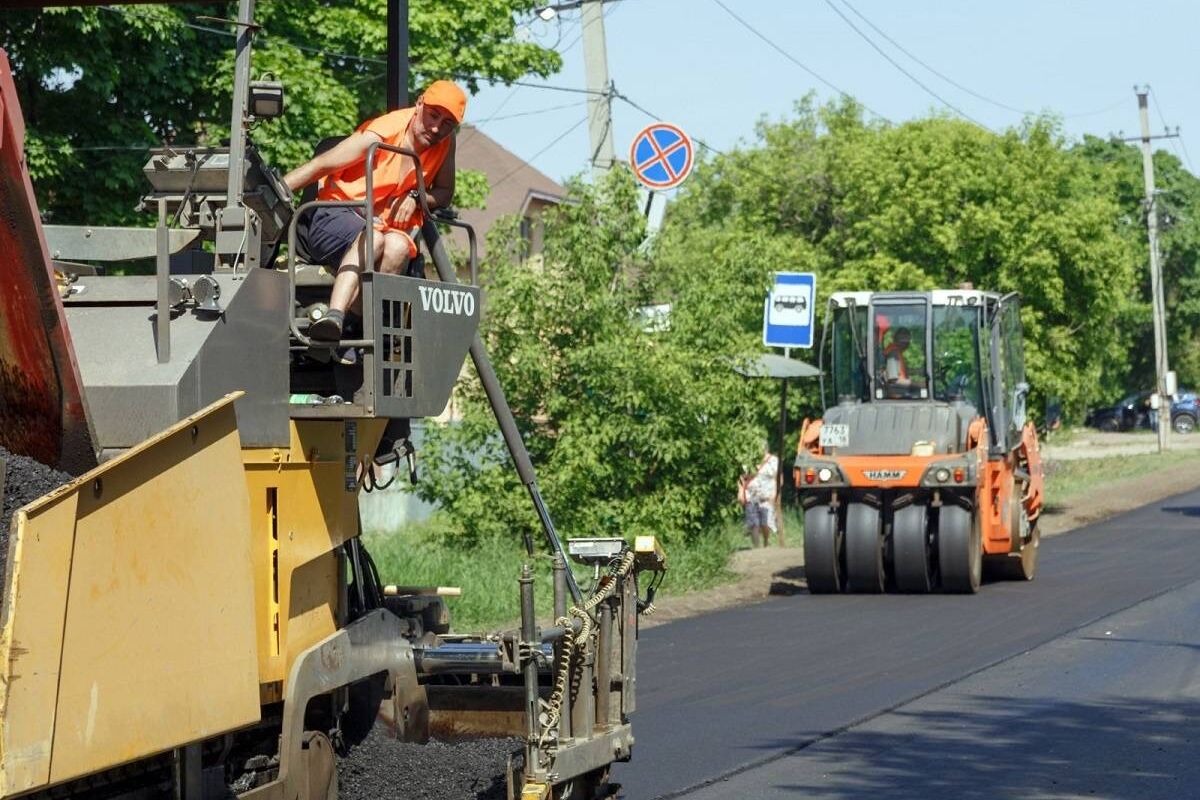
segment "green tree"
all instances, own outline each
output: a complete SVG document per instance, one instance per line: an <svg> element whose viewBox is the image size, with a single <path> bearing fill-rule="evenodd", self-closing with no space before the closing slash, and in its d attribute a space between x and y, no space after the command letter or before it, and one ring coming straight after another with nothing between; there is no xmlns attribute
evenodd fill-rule
<svg viewBox="0 0 1200 800"><path fill-rule="evenodd" d="M656 249L655 278L677 301L673 321L697 346L735 355L752 346L760 326L762 298L772 270L815 270L822 298L833 290L923 290L971 282L980 289L1022 292L1028 371L1035 391L1032 408L1039 409L1044 397L1056 396L1076 412L1093 399L1102 380L1113 382L1111 366L1128 362L1129 342L1116 324L1130 315L1129 287L1135 285L1136 256L1122 233L1114 173L1092 168L1068 147L1052 119L1030 119L1019 129L996 135L962 121L936 117L896 126L864 122L861 108L849 101L818 107L809 99L797 104L794 119L758 125L756 143L702 163L669 211ZM797 400L797 411L816 402L812 392Z"/></svg>
<svg viewBox="0 0 1200 800"><path fill-rule="evenodd" d="M1171 367L1178 372L1181 387L1200 388L1200 179L1188 172L1174 155L1160 150L1153 155L1158 197L1163 282L1167 316L1168 346ZM1074 150L1094 165L1095 170L1108 173L1115 184L1121 211L1118 228L1136 255L1136 285L1140 288L1126 324L1134 332L1130 361L1115 365L1110 382L1120 387L1117 393L1154 386L1155 374L1149 270L1149 248L1147 236L1142 157L1138 146L1120 141L1086 137Z"/></svg>
<svg viewBox="0 0 1200 800"><path fill-rule="evenodd" d="M0 17L0 43L12 62L26 124L28 161L43 212L57 223L128 224L147 219L133 209L146 186L140 172L148 148L169 140L180 145L219 142L227 136L233 67L232 25L206 18L235 18L235 2L147 5L7 11ZM256 21L264 27L255 44L253 74L271 73L286 85L287 111L281 119L259 125L252 136L273 164L285 170L305 160L321 138L350 132L361 120L384 109L386 4L371 0L263 0L257 4ZM435 78L454 77L474 91L481 79L513 80L527 74L548 75L560 68L558 53L517 39L517 16L530 13L535 0L411 0L410 7L411 88L414 92Z"/></svg>
<svg viewBox="0 0 1200 800"><path fill-rule="evenodd" d="M544 254L532 263L519 259L514 226L489 239L483 336L539 475L539 482L557 524L567 535L627 535L653 532L670 541L696 535L730 510L737 459L754 450L753 420L744 412L743 386L727 364L695 355L684 339L647 323L637 310L654 299L644 280L648 268L642 247L645 231L634 182L626 169L615 169L596 187L573 181L568 201L546 216ZM469 539L513 534L522 530L536 534L537 523L527 495L510 465L479 384L468 380L461 397L463 423L432 429L424 463L432 472L422 484L425 497L439 503Z"/></svg>

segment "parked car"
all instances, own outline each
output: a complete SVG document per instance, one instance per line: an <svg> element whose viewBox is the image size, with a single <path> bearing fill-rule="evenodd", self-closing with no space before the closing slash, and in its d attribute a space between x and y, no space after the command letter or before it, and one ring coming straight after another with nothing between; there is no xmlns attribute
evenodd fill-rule
<svg viewBox="0 0 1200 800"><path fill-rule="evenodd" d="M1189 434L1195 429L1200 412L1200 403L1195 392L1183 391L1176 395L1171 407L1171 426L1173 431L1180 434ZM1150 428L1157 431L1157 415L1150 413L1147 418Z"/></svg>
<svg viewBox="0 0 1200 800"><path fill-rule="evenodd" d="M1141 429L1156 430L1157 418L1150 407L1151 391L1143 391L1128 395L1112 405L1095 409L1088 414L1085 425L1106 431L1125 431ZM1200 404L1194 391L1182 391L1176 396L1171 408L1172 429L1179 434L1192 433L1200 416Z"/></svg>

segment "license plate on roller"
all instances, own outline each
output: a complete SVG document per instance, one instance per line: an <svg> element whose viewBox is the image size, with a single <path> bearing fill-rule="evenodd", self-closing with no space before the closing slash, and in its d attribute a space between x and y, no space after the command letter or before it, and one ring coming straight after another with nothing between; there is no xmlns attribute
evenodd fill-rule
<svg viewBox="0 0 1200 800"><path fill-rule="evenodd" d="M820 431L819 443L822 448L828 448L845 447L849 445L849 426L846 424L823 424Z"/></svg>

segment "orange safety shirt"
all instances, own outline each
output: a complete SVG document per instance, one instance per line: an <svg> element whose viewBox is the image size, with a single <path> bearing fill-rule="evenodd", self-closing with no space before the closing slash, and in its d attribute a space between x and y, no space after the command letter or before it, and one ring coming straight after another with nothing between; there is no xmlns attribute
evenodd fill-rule
<svg viewBox="0 0 1200 800"><path fill-rule="evenodd" d="M390 219L389 214L393 202L416 187L416 175L407 157L391 151L377 150L372 171L373 214L376 218L376 230L404 230L422 224L422 213L419 208L409 220ZM364 159L326 177L319 188L318 199L325 201L362 201L366 195L366 165ZM388 145L403 146L406 132L416 110L412 107L390 112L362 123L355 132L374 132ZM426 188L430 187L446 158L452 144L452 138L448 137L423 151L418 151Z"/></svg>

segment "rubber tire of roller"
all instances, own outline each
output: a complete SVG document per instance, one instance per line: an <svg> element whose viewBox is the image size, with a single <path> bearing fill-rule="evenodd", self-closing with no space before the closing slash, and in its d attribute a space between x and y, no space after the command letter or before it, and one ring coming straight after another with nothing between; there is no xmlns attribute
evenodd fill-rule
<svg viewBox="0 0 1200 800"><path fill-rule="evenodd" d="M847 592L876 594L884 592L883 542L881 532L881 519L879 510L865 503L855 502L847 504L845 544Z"/></svg>
<svg viewBox="0 0 1200 800"><path fill-rule="evenodd" d="M957 505L944 505L940 508L937 537L939 562L942 588L944 592L972 594L978 591L982 577L982 549L981 534L973 513Z"/></svg>
<svg viewBox="0 0 1200 800"><path fill-rule="evenodd" d="M894 511L892 540L893 550L893 563L896 586L899 591L913 593L928 593L932 586L932 579L927 531L928 510L925 505L915 503Z"/></svg>
<svg viewBox="0 0 1200 800"><path fill-rule="evenodd" d="M838 516L835 510L826 505L817 505L806 510L804 517L804 534L803 541L805 573L810 594L830 594L842 591L845 583L839 550Z"/></svg>

